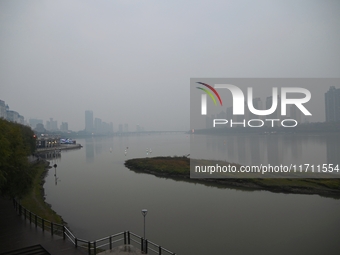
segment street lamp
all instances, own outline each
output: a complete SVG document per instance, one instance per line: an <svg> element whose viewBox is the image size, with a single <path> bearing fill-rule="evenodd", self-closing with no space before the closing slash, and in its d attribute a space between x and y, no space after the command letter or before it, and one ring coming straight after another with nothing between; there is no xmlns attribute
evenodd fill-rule
<svg viewBox="0 0 340 255"><path fill-rule="evenodd" d="M148 211L146 210L148 209L144 209L142 210L142 214L144 217L144 241L145 239L145 216L146 216Z"/></svg>
<svg viewBox="0 0 340 255"><path fill-rule="evenodd" d="M148 210L147 212L147 209L142 209L142 211L141 212L144 217L144 236L143 237L144 241L142 242L144 242L143 249L145 252L145 246L146 242L145 239L146 241L145 236L145 218L147 214Z"/></svg>

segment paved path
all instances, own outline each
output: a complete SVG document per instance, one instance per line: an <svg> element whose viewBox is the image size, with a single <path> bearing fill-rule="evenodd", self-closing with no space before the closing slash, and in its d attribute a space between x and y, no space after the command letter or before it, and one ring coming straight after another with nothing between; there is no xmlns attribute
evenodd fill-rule
<svg viewBox="0 0 340 255"><path fill-rule="evenodd" d="M15 211L12 200L6 200L0 197L0 253L25 247L39 244L52 255L82 255L87 254L86 250L75 248L73 244L68 240L63 240L62 237L56 236L51 236L49 232L43 232L39 227L37 228L32 224L20 217Z"/></svg>
<svg viewBox="0 0 340 255"><path fill-rule="evenodd" d="M100 253L97 254L100 255L104 255L108 254L115 255L138 255L142 254L140 250L138 249L137 249L131 245L123 245L121 246L113 248L110 252L110 250Z"/></svg>
<svg viewBox="0 0 340 255"><path fill-rule="evenodd" d="M1 253L26 247L40 244L44 249L52 255L83 255L88 254L86 249L77 248L68 240L64 240L59 236L51 236L50 231L43 232L41 228L29 223L17 214L14 208L12 200L7 200L0 197L0 255ZM111 251L102 252L101 254L124 255L133 254L137 255L142 254L139 249L137 249L131 245L122 246L116 247Z"/></svg>

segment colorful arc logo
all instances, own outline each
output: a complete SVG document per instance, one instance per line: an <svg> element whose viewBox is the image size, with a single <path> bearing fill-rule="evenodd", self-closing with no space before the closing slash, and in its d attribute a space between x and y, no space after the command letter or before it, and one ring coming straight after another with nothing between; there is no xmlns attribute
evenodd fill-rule
<svg viewBox="0 0 340 255"><path fill-rule="evenodd" d="M202 90L207 93L205 94L202 94L201 99L201 113L202 115L206 115L207 113L207 97L206 95L208 94L213 101L215 105L217 104L214 95L210 92L212 91L217 97L219 101L221 106L222 106L222 101L219 94L217 92L213 87L207 84L201 82L197 82L197 83L202 85L205 86L211 90L209 90L204 88L198 87L195 88Z"/></svg>
<svg viewBox="0 0 340 255"><path fill-rule="evenodd" d="M205 86L211 90L217 97L219 101L221 106L222 106L222 101L219 94L218 93L213 87L207 84L201 82L197 82L197 83ZM208 90L204 88L198 87L197 88L202 90L208 94L210 96L216 106L216 100L213 94Z"/></svg>

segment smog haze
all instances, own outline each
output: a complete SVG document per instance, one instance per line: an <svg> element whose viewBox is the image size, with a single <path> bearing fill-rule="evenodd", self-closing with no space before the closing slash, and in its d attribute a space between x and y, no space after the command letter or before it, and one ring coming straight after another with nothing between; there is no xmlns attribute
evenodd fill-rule
<svg viewBox="0 0 340 255"><path fill-rule="evenodd" d="M0 1L0 99L6 102L12 110L19 112L27 120L31 118L46 120L53 117L58 123L67 122L70 130L83 130L85 125L85 110L92 110L94 116L106 122L112 122L116 132L119 124L128 123L131 131L139 124L147 130L188 130L190 109L190 78L204 77L211 78L298 78L316 78L339 77L340 63L340 21L339 17L340 5L339 1L290 1L196 1L128 1L124 0L108 1L34 1ZM321 86L316 94L320 103L324 98L324 93L330 88ZM321 116L325 109L318 109L313 121L324 121Z"/></svg>

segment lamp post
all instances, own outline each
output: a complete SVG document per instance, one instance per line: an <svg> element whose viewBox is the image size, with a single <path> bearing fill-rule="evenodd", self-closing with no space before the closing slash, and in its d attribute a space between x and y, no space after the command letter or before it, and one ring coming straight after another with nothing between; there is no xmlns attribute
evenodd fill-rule
<svg viewBox="0 0 340 255"><path fill-rule="evenodd" d="M147 214L148 210L147 212L147 209L142 209L142 211L141 212L144 217L144 233L143 237L144 243L143 247L144 253L146 250L146 246L145 248L146 244L145 246L146 242L145 235L145 218Z"/></svg>

